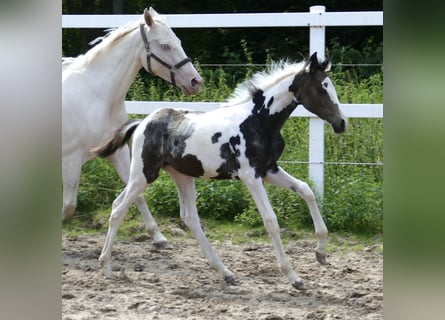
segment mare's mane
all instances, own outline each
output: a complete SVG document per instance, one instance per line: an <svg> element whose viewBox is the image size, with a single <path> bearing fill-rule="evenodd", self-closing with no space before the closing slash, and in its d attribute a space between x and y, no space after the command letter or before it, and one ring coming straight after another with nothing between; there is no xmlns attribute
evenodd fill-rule
<svg viewBox="0 0 445 320"><path fill-rule="evenodd" d="M92 44L100 42L84 54L82 54L75 58L62 58L62 62L66 62L65 63L66 68L76 68L81 69L86 67L93 63L97 57L107 52L128 34L137 29L138 29L141 23L146 24L143 20L132 21L122 26L115 28L107 29L105 35L97 38L89 43ZM153 17L155 23L166 25L165 18L157 15L158 16ZM148 26L145 27L149 28Z"/></svg>
<svg viewBox="0 0 445 320"><path fill-rule="evenodd" d="M303 71L306 61L296 63L285 60L281 60L277 62L272 62L271 66L265 71L261 71L256 73L249 79L238 85L233 94L227 101L226 105L235 105L250 101L257 90L261 90L265 91L288 76L297 74Z"/></svg>

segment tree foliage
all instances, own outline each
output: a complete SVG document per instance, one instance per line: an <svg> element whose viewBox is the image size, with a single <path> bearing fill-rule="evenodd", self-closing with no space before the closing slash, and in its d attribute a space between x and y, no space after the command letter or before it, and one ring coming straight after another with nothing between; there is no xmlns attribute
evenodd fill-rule
<svg viewBox="0 0 445 320"><path fill-rule="evenodd" d="M308 32L307 28L218 28L196 29L176 29L175 31L182 40L184 49L192 59L201 63L246 63L242 42L252 51L252 59L254 63L264 63L269 59L289 58L298 60L307 54L309 45ZM109 1L101 0L62 0L63 14L113 14L120 10L122 14L140 14L147 5L154 7L159 12L165 14L232 13L291 12L307 12L310 6L315 4L311 1L297 1L293 0L275 1L256 0L230 1L209 0L211 1L155 0L151 1L133 0L124 1L120 0ZM338 27L327 28L326 35L327 44L335 44L340 48L345 47L359 52L365 47L374 52L382 45L383 33L381 27ZM103 35L103 30L97 29L63 29L63 56L76 56L88 50L88 43L97 37ZM326 11L383 11L383 2L375 0L345 0L341 1L331 0L325 0ZM378 54L374 56L368 55L365 62L359 53L360 60L356 61L357 55L353 55L344 63L382 63L382 55Z"/></svg>

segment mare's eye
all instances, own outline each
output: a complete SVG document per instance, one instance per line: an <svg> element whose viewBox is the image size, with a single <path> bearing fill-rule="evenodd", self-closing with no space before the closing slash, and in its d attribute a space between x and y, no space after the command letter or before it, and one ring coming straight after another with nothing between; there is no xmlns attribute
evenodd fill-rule
<svg viewBox="0 0 445 320"><path fill-rule="evenodd" d="M161 48L164 50L168 50L170 48L168 44L161 44Z"/></svg>

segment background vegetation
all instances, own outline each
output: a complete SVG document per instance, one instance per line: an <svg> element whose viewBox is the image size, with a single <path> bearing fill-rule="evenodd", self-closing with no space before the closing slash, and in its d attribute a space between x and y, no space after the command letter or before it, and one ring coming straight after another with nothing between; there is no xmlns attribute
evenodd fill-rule
<svg viewBox="0 0 445 320"><path fill-rule="evenodd" d="M200 93L193 97L185 97L175 88L158 79L150 78L144 70L138 74L127 96L127 100L202 101L222 101L229 97L237 83L243 81L272 60L283 58L300 60L308 50L308 37L306 29L270 28L266 30L256 29L174 30L180 38L187 53L192 57L205 81ZM360 165L342 164L326 164L325 169L325 196L320 205L329 230L365 234L381 233L383 228L382 180L383 176L383 119L350 119L350 128L345 134L337 135L327 126L325 136L326 141L325 158L327 162L342 163L357 162L364 163ZM327 55L333 59L334 64L331 74L341 101L345 103L383 103L382 28L366 28L353 30L342 28L327 29ZM66 225L66 229L87 228L93 230L103 230L106 226L112 202L123 187L108 161L97 159L85 164L81 178L77 212L73 220ZM197 180L198 208L201 217L220 223L233 222L251 229L262 225L261 218L242 183L238 181L219 181ZM155 1L150 1L151 6L163 13L307 11L312 2L283 1L278 4L262 1L210 1L203 5L181 1ZM296 177L310 183L308 176L308 120L303 118L292 118L287 121L282 131L287 145L279 164ZM292 229L313 227L307 205L295 193L267 185L269 197L282 227ZM164 217L169 219L180 216L176 188L167 175L163 174L145 193L149 207L156 218ZM74 56L87 50L87 43L104 32L100 30L82 30L68 29L63 31L63 55ZM111 1L78 1L63 1L64 13L113 13ZM334 1L324 1L328 11L369 10L382 10L380 1L343 1L341 5ZM130 232L141 228L142 222L136 209L132 207L121 232ZM141 13L146 1L126 1L120 10L125 13Z"/></svg>

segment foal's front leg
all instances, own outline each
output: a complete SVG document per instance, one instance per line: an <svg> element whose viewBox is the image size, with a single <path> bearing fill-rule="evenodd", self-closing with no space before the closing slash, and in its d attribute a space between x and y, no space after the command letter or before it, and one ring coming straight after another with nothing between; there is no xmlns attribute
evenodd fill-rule
<svg viewBox="0 0 445 320"><path fill-rule="evenodd" d="M235 281L235 275L228 269L227 269L210 244L202 229L196 206L196 200L195 179L179 172L170 166L163 168L167 171L174 181L178 189L180 201L180 214L183 221L192 232L204 253L209 262L210 266L223 275L225 281L229 284L233 284Z"/></svg>
<svg viewBox="0 0 445 320"><path fill-rule="evenodd" d="M282 273L287 276L293 286L297 289L303 289L304 287L302 280L298 277L292 268L286 254L281 240L278 222L275 214L269 201L261 178L256 178L250 176L246 177L240 177L241 179L246 185L253 198L262 217L265 226L268 232L274 246L279 267Z"/></svg>
<svg viewBox="0 0 445 320"><path fill-rule="evenodd" d="M305 201L308 205L315 229L318 240L318 244L315 253L316 253L316 257L320 264L326 264L326 247L328 236L328 231L321 215L315 199L315 196L308 184L293 177L280 167L278 167L278 171L275 172L269 171L264 180L270 183L280 187L286 188L298 193Z"/></svg>
<svg viewBox="0 0 445 320"><path fill-rule="evenodd" d="M144 176L139 176L129 182L129 183L121 193L114 201L112 207L112 212L109 219L109 226L102 252L99 258L99 262L103 270L105 277L110 278L112 277L111 254L112 247L120 224L124 218L128 211L130 206L135 200L139 194L143 193L147 185Z"/></svg>

